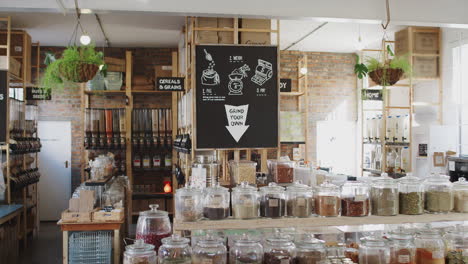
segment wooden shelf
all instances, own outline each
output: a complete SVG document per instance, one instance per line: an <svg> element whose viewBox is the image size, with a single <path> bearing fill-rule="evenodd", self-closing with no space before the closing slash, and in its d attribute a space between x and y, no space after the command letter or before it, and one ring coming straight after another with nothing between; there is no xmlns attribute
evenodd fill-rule
<svg viewBox="0 0 468 264"><path fill-rule="evenodd" d="M132 93L135 94L158 94L162 93L165 94L169 94L173 92L169 91L164 91L148 90L132 90Z"/></svg>
<svg viewBox="0 0 468 264"><path fill-rule="evenodd" d="M83 93L90 95L99 95L116 94L120 94L124 95L125 93L125 91L123 90L90 90L92 91L87 90Z"/></svg>
<svg viewBox="0 0 468 264"><path fill-rule="evenodd" d="M280 95L283 96L300 96L304 95L304 92L280 92Z"/></svg>
<svg viewBox="0 0 468 264"><path fill-rule="evenodd" d="M299 228L338 226L351 226L373 224L391 224L414 223L444 222L449 221L466 221L468 218L468 213L451 213L447 214L434 214L412 215L382 216L354 217L328 217L292 218L269 219L265 218L246 220L239 220L231 219L214 221L206 220L195 222L182 222L177 219L174 220L174 231L191 230L224 229L246 229L269 228L288 228L292 227Z"/></svg>

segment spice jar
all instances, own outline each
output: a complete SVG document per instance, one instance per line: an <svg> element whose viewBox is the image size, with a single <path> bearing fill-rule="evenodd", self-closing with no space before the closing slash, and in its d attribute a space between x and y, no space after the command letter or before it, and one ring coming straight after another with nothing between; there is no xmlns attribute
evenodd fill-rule
<svg viewBox="0 0 468 264"><path fill-rule="evenodd" d="M159 248L158 257L159 264L191 264L192 262L191 257L192 253L192 249L189 245L190 240L188 238L184 238L176 234L171 235L173 236L162 239L162 246Z"/></svg>
<svg viewBox="0 0 468 264"><path fill-rule="evenodd" d="M239 184L244 181L249 183L252 184L256 184L256 169L257 163L252 161L244 160L236 161L232 160L230 161L229 162L230 168L231 184L234 185Z"/></svg>
<svg viewBox="0 0 468 264"><path fill-rule="evenodd" d="M184 188L176 189L175 199L176 211L175 210L176 218L182 221L197 221L201 219L203 211L202 198L202 193L200 189L191 186L187 184Z"/></svg>
<svg viewBox="0 0 468 264"><path fill-rule="evenodd" d="M230 248L229 259L229 263L236 264L263 264L263 248L259 241L255 239L250 238L247 234L243 234L241 238L235 240L234 245Z"/></svg>
<svg viewBox="0 0 468 264"><path fill-rule="evenodd" d="M285 194L284 188L280 186L273 182L272 182L267 186L260 188L260 194L261 198L260 203L260 216L265 217L269 217L276 218L280 217L285 216L286 211Z"/></svg>
<svg viewBox="0 0 468 264"><path fill-rule="evenodd" d="M341 215L344 216L358 217L361 216L368 216L370 212L370 193L369 186L362 182L347 182L342 186L341 197Z"/></svg>
<svg viewBox="0 0 468 264"><path fill-rule="evenodd" d="M306 235L295 243L297 248L296 251L296 255L295 264L318 264L325 260L327 255L326 251L325 242L321 240L317 239L310 235Z"/></svg>
<svg viewBox="0 0 468 264"><path fill-rule="evenodd" d="M406 177L400 178L398 182L399 190L399 213L407 215L418 215L424 213L424 186L421 182L421 178L413 177L409 172Z"/></svg>
<svg viewBox="0 0 468 264"><path fill-rule="evenodd" d="M452 191L452 184L449 180L449 176L443 176L433 176L429 178L424 182L425 188L425 208L427 212L432 213L445 213L449 212L453 209L454 203L454 199Z"/></svg>
<svg viewBox="0 0 468 264"><path fill-rule="evenodd" d="M296 254L296 248L290 236L283 234L278 233L271 237L266 239L264 246L264 263L273 264L293 264Z"/></svg>
<svg viewBox="0 0 468 264"><path fill-rule="evenodd" d="M313 194L312 188L297 181L291 185L286 188L287 208L287 215L297 217L309 217L313 212L314 203Z"/></svg>
<svg viewBox="0 0 468 264"><path fill-rule="evenodd" d="M320 185L316 188L314 200L315 200L315 213L319 216L328 217L339 216L341 210L340 191L339 187L326 181Z"/></svg>
<svg viewBox="0 0 468 264"><path fill-rule="evenodd" d="M259 215L259 196L257 188L250 186L247 182L243 182L238 186L232 189L232 209L233 217L237 219L246 219L257 218Z"/></svg>
<svg viewBox="0 0 468 264"><path fill-rule="evenodd" d="M438 230L429 228L426 228L421 230L416 234L414 242L416 246L416 264L445 264L445 244L443 239Z"/></svg>
<svg viewBox="0 0 468 264"><path fill-rule="evenodd" d="M156 264L157 262L156 253L154 249L154 245L146 244L141 239L137 239L134 244L126 246L125 249L126 249L124 253L123 264Z"/></svg>
<svg viewBox="0 0 468 264"><path fill-rule="evenodd" d="M197 155L194 162L192 163L192 167L191 171L192 173L191 177L192 183L195 187L203 188L212 186L213 184L217 183L219 174L219 164L213 156Z"/></svg>
<svg viewBox="0 0 468 264"><path fill-rule="evenodd" d="M444 236L446 244L446 264L463 264L468 263L468 232L462 226L457 226L454 230L448 231Z"/></svg>
<svg viewBox="0 0 468 264"><path fill-rule="evenodd" d="M294 162L290 161L288 157L281 157L280 160L269 160L269 167L270 173L273 177L273 181L277 183L292 183L294 178Z"/></svg>
<svg viewBox="0 0 468 264"><path fill-rule="evenodd" d="M416 247L414 243L413 237L410 233L406 232L402 229L397 229L397 230L389 234L390 254L390 264L416 264Z"/></svg>
<svg viewBox="0 0 468 264"><path fill-rule="evenodd" d="M390 216L397 215L399 210L398 186L396 181L388 176L386 173L382 173L381 177L373 182L371 189L371 194L372 214L380 216Z"/></svg>
<svg viewBox="0 0 468 264"><path fill-rule="evenodd" d="M169 220L168 213L165 211L158 210L158 204L153 204L149 206L151 209L147 211L140 212L139 217L137 222L136 233L136 239L142 239L146 243L154 245L157 252L161 244L161 239L170 236L171 230L171 225Z"/></svg>
<svg viewBox="0 0 468 264"><path fill-rule="evenodd" d="M453 183L454 208L454 211L457 212L464 213L468 213L468 181L466 181L464 177L460 177L458 181Z"/></svg>
<svg viewBox="0 0 468 264"><path fill-rule="evenodd" d="M211 235L207 235L206 237L200 239L197 243L193 249L192 258L192 264L227 264L227 251L226 247L223 243L222 239Z"/></svg>
<svg viewBox="0 0 468 264"><path fill-rule="evenodd" d="M359 247L359 264L388 264L390 257L390 251L386 240L380 237L374 236L367 237L361 238L361 243Z"/></svg>
<svg viewBox="0 0 468 264"><path fill-rule="evenodd" d="M217 183L211 187L205 189L205 194L203 204L203 213L204 217L210 220L220 220L229 217L229 211L230 197L228 189L223 187L218 183Z"/></svg>

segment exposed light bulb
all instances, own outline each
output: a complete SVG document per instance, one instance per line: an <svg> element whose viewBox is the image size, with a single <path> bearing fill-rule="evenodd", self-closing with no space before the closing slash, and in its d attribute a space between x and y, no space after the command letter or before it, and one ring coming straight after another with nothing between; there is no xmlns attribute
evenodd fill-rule
<svg viewBox="0 0 468 264"><path fill-rule="evenodd" d="M300 73L304 75L307 74L308 70L306 67L302 67L300 70Z"/></svg>
<svg viewBox="0 0 468 264"><path fill-rule="evenodd" d="M92 12L92 10L91 9L83 8L81 9L80 10L81 14L91 14Z"/></svg>
<svg viewBox="0 0 468 264"><path fill-rule="evenodd" d="M89 35L85 34L81 35L80 39L80 43L84 45L89 45L91 43L91 39Z"/></svg>

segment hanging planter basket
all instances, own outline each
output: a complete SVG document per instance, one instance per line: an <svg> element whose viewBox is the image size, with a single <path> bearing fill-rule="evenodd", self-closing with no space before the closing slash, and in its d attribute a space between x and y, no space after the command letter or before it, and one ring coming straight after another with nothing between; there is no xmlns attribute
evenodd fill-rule
<svg viewBox="0 0 468 264"><path fill-rule="evenodd" d="M99 69L98 65L92 64L87 63L79 61L76 61L74 67L70 67L69 70L65 70L65 68L60 68L60 75L65 79L71 82L80 83L88 82L88 81L93 79Z"/></svg>
<svg viewBox="0 0 468 264"><path fill-rule="evenodd" d="M369 77L377 84L383 86L391 86L395 84L400 80L404 73L405 72L401 69L397 68L377 68L376 70L369 72Z"/></svg>

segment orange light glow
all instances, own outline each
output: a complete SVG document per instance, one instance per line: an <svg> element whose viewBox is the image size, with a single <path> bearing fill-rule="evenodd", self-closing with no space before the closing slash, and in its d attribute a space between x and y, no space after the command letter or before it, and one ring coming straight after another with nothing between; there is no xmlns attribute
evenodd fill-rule
<svg viewBox="0 0 468 264"><path fill-rule="evenodd" d="M172 187L170 183L171 182L165 182L164 188L163 189L165 193L171 193L172 191Z"/></svg>

